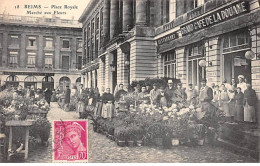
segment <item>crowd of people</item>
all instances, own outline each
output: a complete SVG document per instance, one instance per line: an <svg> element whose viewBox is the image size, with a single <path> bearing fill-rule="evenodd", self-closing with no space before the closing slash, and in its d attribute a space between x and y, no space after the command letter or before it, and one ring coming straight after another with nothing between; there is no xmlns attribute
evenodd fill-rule
<svg viewBox="0 0 260 166"><path fill-rule="evenodd" d="M51 97L53 93L49 88L41 89L40 88L36 89L35 88L32 84L32 86L28 86L24 88L20 85L17 86L19 87L10 87L11 91L13 91L13 97L14 99L19 96L22 97L28 98L29 99L33 99L33 101L40 101L40 100L45 102L49 105L50 105L51 99Z"/></svg>
<svg viewBox="0 0 260 166"><path fill-rule="evenodd" d="M162 107L169 107L175 103L183 103L200 107L202 111L210 111L213 109L217 109L223 112L226 118L232 121L257 122L256 104L257 100L256 93L252 88L251 84L245 82L244 76L240 75L237 82L233 77L231 83L226 83L225 79L221 85L216 85L214 84L208 87L206 79L201 79L201 87L199 90L191 84L188 84L188 88L183 88L182 83L178 83L176 88L172 80L168 80L168 86L164 87L157 84L153 84L151 89L149 85L140 86L138 83L134 88L134 92L127 92L124 88L124 84L119 84L115 89L114 93L112 93L110 88L106 88L100 95L98 88L93 89L89 88L84 89L82 83L73 94L77 104L76 109L79 113L79 117L82 118L85 111L88 106L92 106L96 108L94 112L95 116L100 116L104 118L112 118L116 116L116 111L119 106L120 100L124 100L124 96L131 94L136 101L137 104L148 103ZM70 100L71 91L68 86L65 92L65 103L68 104Z"/></svg>
<svg viewBox="0 0 260 166"><path fill-rule="evenodd" d="M189 105L198 105L204 111L210 111L213 109L217 109L223 112L225 117L231 121L257 122L257 115L256 108L257 98L255 90L253 90L250 83L246 83L243 75L238 75L238 82L234 77L230 84L225 79L221 85L217 85L213 84L211 86L207 86L207 82L205 78L201 80L201 87L199 90L192 85L193 84L188 84L188 88L184 89L181 83L177 83L177 88L174 87L172 80L168 80L168 84L167 88L154 84L152 90L148 85L141 86L137 84L132 94L136 100L140 103L144 102L149 103L156 105L160 107L170 107L174 103L185 103ZM111 93L109 88L107 88L105 93L101 96L102 102L107 105L111 105L115 102L115 107L117 107L117 103L122 97L128 93L128 92L123 89L123 84L120 84L118 90L113 94ZM104 112L108 112L108 114L101 114L101 116L106 117L112 117L116 114L103 108ZM112 106L107 106L112 109Z"/></svg>
<svg viewBox="0 0 260 166"><path fill-rule="evenodd" d="M175 103L183 103L196 106L199 105L202 111L209 111L216 108L224 113L225 117L233 121L257 122L257 116L256 107L257 99L256 94L250 83L246 83L243 75L238 75L238 82L234 77L229 84L225 79L221 85L212 84L211 86L207 86L206 78L201 80L201 87L199 90L191 84L188 84L188 88L184 89L180 83L178 83L176 88L171 80L168 80L168 86L164 87L157 84L153 84L151 89L149 85L140 86L138 83L134 88L134 92L127 92L124 88L124 84L119 84L113 94L110 88L107 88L100 93L98 88L83 88L82 83L78 87L71 90L69 86L62 92L57 89L55 92L56 94L63 93L64 108L71 104L71 95L76 104L76 109L81 119L86 109L96 110L94 112L95 116L100 116L104 118L112 118L116 116L116 111L119 106L120 100L124 100L124 96L131 94L136 102L137 104L148 103L162 107L169 107ZM49 89L35 89L34 86L29 86L24 88L20 85L16 88L13 87L14 91L13 96L22 96L28 98L32 98L36 100L44 100L49 104L50 104L53 92Z"/></svg>

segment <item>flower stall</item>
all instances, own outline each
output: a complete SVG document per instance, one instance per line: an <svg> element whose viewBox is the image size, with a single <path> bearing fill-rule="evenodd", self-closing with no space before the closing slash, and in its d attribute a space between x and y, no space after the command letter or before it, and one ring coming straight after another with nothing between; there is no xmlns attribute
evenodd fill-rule
<svg viewBox="0 0 260 166"><path fill-rule="evenodd" d="M218 128L218 123L222 118L223 115L220 114L217 108L210 111L201 111L200 104L194 105L190 105L185 101L172 103L170 107L163 107L151 104L148 100L142 101L138 101L130 92L119 101L119 105L116 110L117 116L111 119L106 119L102 117L97 117L94 121L95 131L105 134L109 138L116 141L119 146L132 146L136 145L141 146L146 146L150 145L161 146L167 148L181 144L190 145L202 145L206 143L214 144L216 137L216 132Z"/></svg>
<svg viewBox="0 0 260 166"><path fill-rule="evenodd" d="M36 148L42 144L48 145L48 139L50 135L50 130L51 126L50 122L46 118L48 112L50 108L48 104L43 97L37 98L27 98L21 95L17 95L14 90L7 89L0 92L0 119L2 123L2 126L0 126L3 130L1 132L8 138L5 140L9 140L9 147L5 147L4 151L7 152L5 158L5 159L9 159L16 158L20 153L24 153L26 155L23 157L27 158L30 151Z"/></svg>

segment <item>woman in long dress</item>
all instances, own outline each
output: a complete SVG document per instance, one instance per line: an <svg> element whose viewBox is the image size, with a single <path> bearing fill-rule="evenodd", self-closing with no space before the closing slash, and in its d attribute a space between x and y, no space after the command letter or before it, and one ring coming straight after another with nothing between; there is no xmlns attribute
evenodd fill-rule
<svg viewBox="0 0 260 166"><path fill-rule="evenodd" d="M245 90L244 97L244 121L249 122L256 122L256 118L255 105L257 101L256 93L255 90L252 89L251 84L247 83L246 86L247 84L247 89Z"/></svg>
<svg viewBox="0 0 260 166"><path fill-rule="evenodd" d="M222 91L221 89L220 98L220 103L221 103L220 105L222 109L223 110L226 117L231 117L231 116L228 104L229 100L228 93L227 94L227 89L223 83L221 86Z"/></svg>
<svg viewBox="0 0 260 166"><path fill-rule="evenodd" d="M235 105L235 98L234 100L236 93L236 89L234 85L232 85L230 90L228 92L229 99L230 99L228 103L229 108L232 120L233 118L234 120L235 112L236 114Z"/></svg>
<svg viewBox="0 0 260 166"><path fill-rule="evenodd" d="M236 111L235 116L235 120L238 121L244 121L244 109L243 105L244 95L242 92L241 88L239 86L237 89L237 94L235 96L235 109Z"/></svg>

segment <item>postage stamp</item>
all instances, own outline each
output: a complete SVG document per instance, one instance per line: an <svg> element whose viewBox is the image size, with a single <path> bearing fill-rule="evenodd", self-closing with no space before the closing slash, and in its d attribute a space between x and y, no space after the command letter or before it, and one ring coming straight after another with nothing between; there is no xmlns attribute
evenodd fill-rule
<svg viewBox="0 0 260 166"><path fill-rule="evenodd" d="M53 162L86 162L88 161L87 132L87 121L85 120L65 121L59 120L61 121L53 121L53 131L52 135L53 137L53 141L52 146L53 150L53 154L52 156Z"/></svg>

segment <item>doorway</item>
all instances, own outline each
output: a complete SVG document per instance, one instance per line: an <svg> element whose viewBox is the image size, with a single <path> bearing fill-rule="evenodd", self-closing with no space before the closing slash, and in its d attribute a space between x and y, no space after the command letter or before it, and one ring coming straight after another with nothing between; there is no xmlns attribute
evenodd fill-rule
<svg viewBox="0 0 260 166"><path fill-rule="evenodd" d="M42 89L46 89L47 88L51 90L54 90L54 80L51 76L47 76L43 78L42 83Z"/></svg>
<svg viewBox="0 0 260 166"><path fill-rule="evenodd" d="M237 80L239 75L243 75L244 76L246 81L251 84L251 60L246 59L245 56L245 52L247 51L243 51L239 52L227 54L224 55L224 78L222 79L226 79L228 83L231 83L231 79L234 78Z"/></svg>

